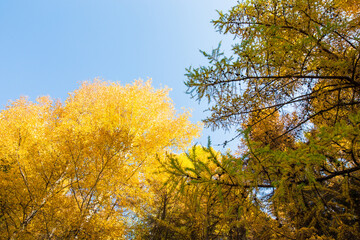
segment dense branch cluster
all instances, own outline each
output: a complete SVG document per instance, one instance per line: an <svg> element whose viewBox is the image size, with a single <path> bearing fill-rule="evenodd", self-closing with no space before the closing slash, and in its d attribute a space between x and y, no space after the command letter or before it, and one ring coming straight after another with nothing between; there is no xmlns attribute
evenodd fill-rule
<svg viewBox="0 0 360 240"><path fill-rule="evenodd" d="M343 115L342 109L353 108L354 112L360 100L359 95L360 79L359 28L360 20L358 11L346 11L340 1L248 1L239 4L226 14L220 13L220 18L213 23L221 33L233 35L236 42L233 46L232 50L234 54L230 57L226 57L220 51L220 46L210 54L203 53L209 60L210 66L188 69L188 79L186 83L192 96L201 99L205 97L214 102L210 109L213 114L206 120L207 126L229 128L247 120L250 113L258 114L267 109L272 109L266 117L274 112L279 111L283 112L296 111L298 117L297 122L290 131L319 116L324 116L328 112L335 112L333 122ZM313 103L320 99L327 100L326 105L322 100L322 106L318 107Z"/></svg>
<svg viewBox="0 0 360 240"><path fill-rule="evenodd" d="M209 65L187 70L187 79L188 92L198 100L207 99L210 104L209 110L211 114L205 121L209 128L236 128L240 133L234 140L239 140L239 152L236 156L218 153L210 148L203 148L208 159L203 161L200 152L190 151L186 158L191 164L184 165L180 157L171 157L167 169L173 178L173 185L181 189L201 188L203 197L213 192L218 192L212 197L219 202L217 215L208 217L207 223L213 222L215 227L196 236L199 239L359 239L360 225L360 150L360 10L356 1L318 0L250 0L240 2L227 13L219 13L219 19L212 22L220 33L233 35L235 43L232 47L233 56L227 57L221 52L220 45L210 53L202 52L209 61ZM198 204L207 204L204 200L198 197ZM219 226L230 226L226 230Z"/></svg>

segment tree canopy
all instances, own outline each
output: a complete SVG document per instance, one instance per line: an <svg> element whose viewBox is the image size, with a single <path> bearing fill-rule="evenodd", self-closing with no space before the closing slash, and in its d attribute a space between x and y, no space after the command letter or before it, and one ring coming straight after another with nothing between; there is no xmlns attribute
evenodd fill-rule
<svg viewBox="0 0 360 240"><path fill-rule="evenodd" d="M220 12L219 20L212 21L219 32L232 35L235 43L232 47L232 54L229 58L221 52L220 46L210 54L203 52L209 61L209 66L188 69L188 79L186 83L192 96L201 99L206 98L213 103L210 108L211 114L206 120L207 125L214 128L240 126L238 122L247 123L250 116L261 115L261 118L251 124L253 125L276 112L286 113L291 112L297 113L292 122L282 133L297 129L305 123L312 121L329 121L333 123L348 115L350 109L354 112L358 110L360 78L359 30L360 22L358 1L324 0L275 0L271 1L259 0L240 1L227 13Z"/></svg>
<svg viewBox="0 0 360 240"><path fill-rule="evenodd" d="M222 153L209 146L194 146L184 153L180 153L199 132L199 126L190 123L188 112L177 114L168 96L168 89L154 90L149 82L137 81L131 85L96 81L83 83L79 89L72 92L64 103L43 96L34 103L23 98L11 103L0 114L0 238L9 239L224 239L360 239L360 3L356 0L243 0L226 13L219 12L219 19L212 21L219 32L233 36L232 55L226 56L219 46L210 53L202 52L209 61L208 65L187 69L188 92L197 100L208 99L210 115L205 121L206 126L214 128L234 128L240 133L233 140L238 142L238 151Z"/></svg>
<svg viewBox="0 0 360 240"><path fill-rule="evenodd" d="M158 169L159 165L156 159L164 157L165 151L178 151L189 144L194 136L198 135L199 127L189 122L189 113L177 114L168 95L169 89L153 89L150 82L137 81L130 85L122 86L117 83L108 83L97 80L93 82L86 82L78 89L71 93L64 103L52 100L48 97L39 97L35 103L22 98L11 103L0 115L0 239L125 239L132 225L131 216L140 217L144 206L151 204L153 188L147 182Z"/></svg>
<svg viewBox="0 0 360 240"><path fill-rule="evenodd" d="M188 92L198 100L207 99L210 105L209 110L211 115L205 120L206 126L214 128L235 128L240 132L236 139L240 145L236 155L216 153L209 148L204 148L210 155L205 161L199 156L188 154L188 160L194 162L192 166L183 167L175 157L171 156L166 169L173 177L172 183L183 190L191 186L206 189L215 189L216 194L211 197L224 205L213 215L207 215L207 223L228 227L222 228L203 226L208 234L197 239L359 239L360 225L360 158L359 154L360 92L360 6L358 1L322 0L242 0L227 13L219 12L219 19L213 21L215 28L221 33L232 35L234 39L231 56L226 56L221 50L220 45L210 53L202 52L209 61L207 66L187 69L187 79ZM197 198L198 204L204 204L203 200ZM228 219L228 226L221 219Z"/></svg>

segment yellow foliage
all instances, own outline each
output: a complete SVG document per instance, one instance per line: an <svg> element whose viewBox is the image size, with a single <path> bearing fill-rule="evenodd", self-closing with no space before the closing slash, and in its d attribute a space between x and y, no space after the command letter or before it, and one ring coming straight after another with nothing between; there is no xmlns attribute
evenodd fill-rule
<svg viewBox="0 0 360 240"><path fill-rule="evenodd" d="M67 239L72 238L101 239L117 239L125 237L128 220L125 216L140 211L151 187L146 180L159 167L155 155L164 155L166 151L177 151L190 144L193 137L198 135L200 127L189 122L189 112L177 114L169 97L167 88L156 90L151 87L151 81L144 82L140 80L125 86L119 84L96 80L92 82L84 82L81 87L70 94L64 104L57 102L48 97L40 97L35 103L22 98L12 103L0 113L0 211L0 238L13 239L24 238L28 239L51 238Z"/></svg>

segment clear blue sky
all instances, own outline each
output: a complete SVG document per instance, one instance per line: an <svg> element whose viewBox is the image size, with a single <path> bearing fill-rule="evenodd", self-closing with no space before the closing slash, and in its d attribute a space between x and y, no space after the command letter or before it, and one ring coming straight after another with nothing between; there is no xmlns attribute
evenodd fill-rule
<svg viewBox="0 0 360 240"><path fill-rule="evenodd" d="M185 68L207 63L198 50L212 51L224 37L215 31L210 21L217 18L216 9L225 11L235 4L236 0L79 0L0 0L0 72L1 76L0 105L2 110L10 100L14 100L24 95L33 100L38 96L46 95L65 100L68 92L78 88L80 82L98 77L105 80L118 81L124 84L140 78L145 79L152 78L154 87L168 86L172 89L171 96L178 111L182 107L193 109L193 122L199 121L207 115L203 111L207 104L200 105L185 92L184 80ZM212 133L206 129L198 142L206 144L208 134L212 139L214 144L220 143L233 136L220 131Z"/></svg>

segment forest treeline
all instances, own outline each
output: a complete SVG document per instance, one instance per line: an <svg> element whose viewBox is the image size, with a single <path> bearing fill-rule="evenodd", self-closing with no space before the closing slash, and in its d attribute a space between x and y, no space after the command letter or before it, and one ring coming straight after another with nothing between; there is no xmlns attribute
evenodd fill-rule
<svg viewBox="0 0 360 240"><path fill-rule="evenodd" d="M33 103L22 97L0 112L0 239L207 239L250 239L360 239L360 21L360 3L356 0L241 0L226 13L219 12L219 18L213 21L216 30L223 34L230 35L234 38L230 57L224 54L220 46L209 53L201 52L208 60L208 65L186 69L188 93L197 100L208 100L210 115L204 121L205 126L214 129L235 129L238 135L228 141L238 142L238 148L223 154L209 146L189 145L199 134L202 126L190 123L188 112L177 113L168 95L168 89L153 90L150 82L137 81L130 85L97 81L85 82L62 103L43 96Z"/></svg>

